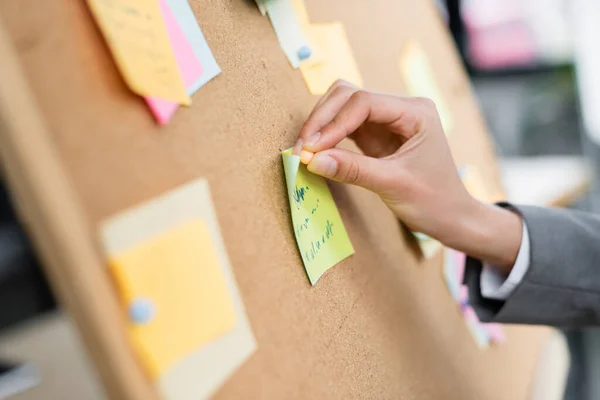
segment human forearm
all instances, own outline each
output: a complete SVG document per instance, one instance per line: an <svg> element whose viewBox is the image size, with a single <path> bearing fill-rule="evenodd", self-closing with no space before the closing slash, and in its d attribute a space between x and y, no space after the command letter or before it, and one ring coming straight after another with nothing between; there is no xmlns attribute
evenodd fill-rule
<svg viewBox="0 0 600 400"><path fill-rule="evenodd" d="M473 199L459 206L455 214L454 226L440 233L439 240L449 247L454 248L497 268L506 274L510 273L520 248L522 236L522 221L520 216L516 213L501 207L482 203Z"/></svg>
<svg viewBox="0 0 600 400"><path fill-rule="evenodd" d="M482 320L509 323L523 323L562 326L600 326L600 270L598 261L600 257L600 217L596 215L577 211L516 205L512 207L521 215L529 233L529 265L526 272L505 302L491 301L482 297L479 286L480 282L481 263L471 259L466 268L465 279L470 288L470 301Z"/></svg>

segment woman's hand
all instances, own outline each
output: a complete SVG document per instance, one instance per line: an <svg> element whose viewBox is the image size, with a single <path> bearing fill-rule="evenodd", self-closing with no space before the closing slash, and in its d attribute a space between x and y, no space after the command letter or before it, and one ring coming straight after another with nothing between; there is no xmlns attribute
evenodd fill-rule
<svg viewBox="0 0 600 400"><path fill-rule="evenodd" d="M495 263L512 264L520 246L521 222L517 215L497 207L484 205L471 197L460 180L435 105L431 100L382 94L359 89L345 81L337 81L318 103L301 129L295 149L310 172L341 182L357 185L377 193L395 214L412 230L427 234L454 248ZM512 239L491 255L466 242L479 240L479 247L487 246L496 239L494 232L487 224L499 229L514 229L516 238L516 250ZM364 155L334 147L346 137L353 139Z"/></svg>

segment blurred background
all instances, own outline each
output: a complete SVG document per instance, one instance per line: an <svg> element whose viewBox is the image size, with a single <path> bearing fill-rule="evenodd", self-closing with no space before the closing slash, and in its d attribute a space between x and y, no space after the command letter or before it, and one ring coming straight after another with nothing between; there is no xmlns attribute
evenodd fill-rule
<svg viewBox="0 0 600 400"><path fill-rule="evenodd" d="M447 21L473 83L473 87L501 159L501 167L509 201L542 205L556 205L600 213L600 192L597 188L597 178L600 165L600 80L597 73L600 69L600 52L596 41L600 36L600 2L593 0L450 0L438 2L442 14ZM564 331L572 359L564 399L569 400L591 400L600 398L600 333L592 329L580 331Z"/></svg>
<svg viewBox="0 0 600 400"><path fill-rule="evenodd" d="M600 111L600 79L595 71L600 71L600 51L596 42L600 35L600 1L594 0L437 0L441 17L446 20L472 82L501 160L501 169L509 199L514 202L541 205L557 205L600 212L600 192L594 178L600 168ZM69 398L90 399L104 397L69 319L59 311L26 236L16 218L5 189L0 187L0 370L12 371L24 361L31 363L55 393L65 393L65 385L69 385ZM565 332L571 356L571 366L564 398L570 400L600 399L600 334L593 330ZM35 387L13 398L22 399L65 398L49 397L47 385L43 391Z"/></svg>

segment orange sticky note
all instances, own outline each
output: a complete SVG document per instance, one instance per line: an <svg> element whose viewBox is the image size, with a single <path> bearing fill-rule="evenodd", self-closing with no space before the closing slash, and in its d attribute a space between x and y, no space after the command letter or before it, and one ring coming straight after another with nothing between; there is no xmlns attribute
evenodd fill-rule
<svg viewBox="0 0 600 400"><path fill-rule="evenodd" d="M157 0L87 0L91 10L107 42L113 56L126 82L133 92L145 97L153 97L186 105L190 104L191 100L188 95L176 61L159 4Z"/></svg>
<svg viewBox="0 0 600 400"><path fill-rule="evenodd" d="M207 225L201 219L195 219L173 228L110 257L109 261L110 269L118 286L123 303L126 308L137 299L147 299L153 303L154 314L148 322L142 323L129 322L130 337L151 377L155 379L193 351L232 329L236 322L234 306L219 264L219 256Z"/></svg>

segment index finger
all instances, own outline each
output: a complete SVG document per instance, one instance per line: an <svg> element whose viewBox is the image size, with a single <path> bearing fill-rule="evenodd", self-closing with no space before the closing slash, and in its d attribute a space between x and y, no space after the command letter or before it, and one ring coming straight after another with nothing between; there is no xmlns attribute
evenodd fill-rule
<svg viewBox="0 0 600 400"><path fill-rule="evenodd" d="M300 130L299 134L299 138L305 142L309 140L313 135L317 133L335 116L350 97L358 88L344 82L340 82L333 85L323 97L316 105Z"/></svg>
<svg viewBox="0 0 600 400"><path fill-rule="evenodd" d="M342 140L353 133L366 122L370 122L387 125L391 131L408 138L416 132L415 117L418 113L413 100L409 98L380 94L361 90L353 93L334 116L330 117L328 122L321 129L316 141L304 141L302 149L314 153L335 147Z"/></svg>

